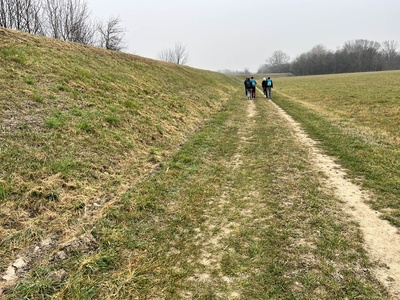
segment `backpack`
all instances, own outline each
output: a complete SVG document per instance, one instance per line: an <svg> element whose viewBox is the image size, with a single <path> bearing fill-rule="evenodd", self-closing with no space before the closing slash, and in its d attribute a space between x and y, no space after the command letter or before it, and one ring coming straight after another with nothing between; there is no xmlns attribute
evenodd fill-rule
<svg viewBox="0 0 400 300"><path fill-rule="evenodd" d="M267 87L271 87L272 85L272 80L268 79L267 82Z"/></svg>
<svg viewBox="0 0 400 300"><path fill-rule="evenodd" d="M246 84L245 82L246 88L251 88L252 86L252 82L250 80L246 80Z"/></svg>

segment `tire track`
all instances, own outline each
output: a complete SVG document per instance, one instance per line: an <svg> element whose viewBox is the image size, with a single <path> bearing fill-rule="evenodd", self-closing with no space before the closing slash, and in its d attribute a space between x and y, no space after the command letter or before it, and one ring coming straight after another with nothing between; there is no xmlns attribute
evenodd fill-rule
<svg viewBox="0 0 400 300"><path fill-rule="evenodd" d="M387 288L393 299L400 299L400 236L397 229L391 225L388 221L381 219L379 213L371 209L365 202L369 199L369 194L346 178L346 173L341 166L336 163L333 158L322 153L317 147L317 143L313 140L301 129L300 124L293 120L289 115L273 102L272 104L294 129L297 139L310 149L311 155L316 169L323 172L326 176L325 182L326 186L333 190L338 198L344 202L344 211L350 214L359 225L364 237L367 252L372 260L377 263L377 267L373 272L376 278Z"/></svg>
<svg viewBox="0 0 400 300"><path fill-rule="evenodd" d="M244 279L240 276L227 276L222 273L221 265L224 255L234 252L234 249L228 248L225 241L231 236L238 232L244 221L249 223L253 218L252 211L258 209L253 207L243 210L238 207L232 206L230 197L238 192L233 186L227 185L221 192L220 196L210 200L209 207L204 212L207 219L203 229L198 228L196 237L195 238L197 246L201 249L201 254L192 264L197 266L197 272L191 277L188 280L198 286L204 284L208 286L212 286L217 284L225 286L216 295L222 299L241 299L240 285L239 281ZM238 137L240 141L236 154L230 160L226 162L227 167L234 171L241 167L243 163L242 156L244 145L249 142L249 137L256 113L256 108L253 101L249 101L247 107L247 113L246 121L240 128L238 132ZM250 206L255 205L249 199L257 198L256 192L250 192L245 200ZM193 293L188 291L182 291L181 296L185 299L193 299Z"/></svg>

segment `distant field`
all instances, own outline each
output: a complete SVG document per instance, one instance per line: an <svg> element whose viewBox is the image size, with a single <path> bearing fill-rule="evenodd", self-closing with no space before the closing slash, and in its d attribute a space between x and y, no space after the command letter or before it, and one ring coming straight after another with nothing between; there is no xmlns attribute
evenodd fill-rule
<svg viewBox="0 0 400 300"><path fill-rule="evenodd" d="M339 158L342 165L348 168L353 177L361 181L364 186L374 191L375 197L373 201L374 207L384 213L384 217L400 227L400 92L400 71L364 73L282 78L274 79L275 91L274 100L304 126L307 131L325 147L328 152Z"/></svg>

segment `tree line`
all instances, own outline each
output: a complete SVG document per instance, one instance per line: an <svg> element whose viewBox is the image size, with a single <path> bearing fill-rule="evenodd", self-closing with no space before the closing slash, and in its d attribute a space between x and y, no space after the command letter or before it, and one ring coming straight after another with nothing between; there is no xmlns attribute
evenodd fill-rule
<svg viewBox="0 0 400 300"><path fill-rule="evenodd" d="M125 47L124 42L124 34L125 30L121 27L121 20L117 17L111 17L106 21L93 21L91 15L87 2L83 0L0 0L0 26L6 28L18 30L33 34L51 37L62 40L100 47L106 49L120 51Z"/></svg>
<svg viewBox="0 0 400 300"><path fill-rule="evenodd" d="M363 39L354 40L346 42L343 46L335 51L328 50L324 45L317 45L307 52L301 54L291 61L289 56L281 50L275 51L270 58L267 59L265 64L260 66L257 73L292 73L295 75L313 75L342 73L376 71L400 69L400 53L398 50L399 44L395 41L385 41L380 43Z"/></svg>

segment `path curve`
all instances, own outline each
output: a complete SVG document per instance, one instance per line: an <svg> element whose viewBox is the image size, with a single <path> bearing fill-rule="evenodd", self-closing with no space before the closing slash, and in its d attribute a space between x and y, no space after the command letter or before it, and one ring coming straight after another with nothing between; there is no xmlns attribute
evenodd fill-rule
<svg viewBox="0 0 400 300"><path fill-rule="evenodd" d="M294 129L297 138L310 149L312 160L314 161L316 169L323 172L327 178L325 182L328 187L334 190L337 197L344 202L344 210L351 215L356 222L358 222L364 237L367 252L372 260L378 263L378 268L372 271L378 280L387 288L393 299L400 299L400 237L397 228L393 227L389 222L380 218L380 214L376 211L372 210L365 202L369 198L368 194L359 187L346 178L346 173L341 166L336 163L333 158L322 153L317 147L317 143L313 140L302 130L300 125L280 107L271 101L271 102Z"/></svg>

